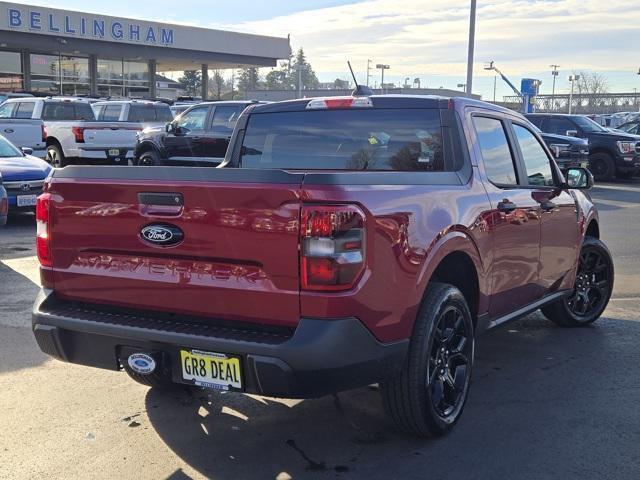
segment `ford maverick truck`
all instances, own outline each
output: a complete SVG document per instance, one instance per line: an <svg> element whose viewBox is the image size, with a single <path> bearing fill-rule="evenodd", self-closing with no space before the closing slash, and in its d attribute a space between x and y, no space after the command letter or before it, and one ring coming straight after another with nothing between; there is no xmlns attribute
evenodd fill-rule
<svg viewBox="0 0 640 480"><path fill-rule="evenodd" d="M614 282L611 256L601 240L598 213L585 190L594 183L588 170L569 167L564 177L536 130L521 114L471 99L390 95L306 99L249 106L238 119L223 163L218 168L73 166L54 171L37 203L37 251L41 266L42 288L33 308L33 332L41 349L53 357L78 364L126 372L138 382L161 389L179 384L289 398L309 398L379 383L386 409L400 429L419 436L440 435L451 429L461 416L469 389L477 334L539 309L554 323L572 328L593 323L606 308Z"/></svg>

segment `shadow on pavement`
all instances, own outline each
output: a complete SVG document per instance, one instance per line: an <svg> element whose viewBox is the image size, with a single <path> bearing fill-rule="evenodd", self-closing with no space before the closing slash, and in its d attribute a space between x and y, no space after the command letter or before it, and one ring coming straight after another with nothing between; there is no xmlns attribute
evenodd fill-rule
<svg viewBox="0 0 640 480"><path fill-rule="evenodd" d="M546 321L538 313L495 332L484 334L478 343L473 385L465 414L456 429L446 437L435 440L418 439L398 434L383 413L378 391L368 388L288 406L278 400L202 391L169 395L150 390L146 399L147 414L158 435L180 457L207 477L220 479L315 478L490 478L636 478L639 460L640 402L639 350L640 323L615 319L601 319L595 326L579 329L561 329Z"/></svg>
<svg viewBox="0 0 640 480"><path fill-rule="evenodd" d="M26 369L38 366L50 360L50 357L41 352L32 333L30 328L19 328L0 325L0 374Z"/></svg>

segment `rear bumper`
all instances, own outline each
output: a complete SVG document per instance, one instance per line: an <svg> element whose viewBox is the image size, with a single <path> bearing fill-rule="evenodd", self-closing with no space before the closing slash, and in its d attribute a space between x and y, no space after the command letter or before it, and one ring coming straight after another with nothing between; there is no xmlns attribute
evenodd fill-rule
<svg viewBox="0 0 640 480"><path fill-rule="evenodd" d="M295 330L289 334L185 320L167 320L166 316L156 318L150 313L128 312L116 312L95 306L87 307L56 299L50 290L41 290L33 307L33 331L41 350L54 357L69 362L117 371L126 358L120 358L123 351L157 352L169 366L173 381L179 383L190 383L182 380L179 357L180 348L191 348L240 356L242 364L244 392L291 398L310 398L363 386L381 381L399 372L403 365L408 347L409 340L385 344L381 343L356 318L332 319L318 319L302 318Z"/></svg>

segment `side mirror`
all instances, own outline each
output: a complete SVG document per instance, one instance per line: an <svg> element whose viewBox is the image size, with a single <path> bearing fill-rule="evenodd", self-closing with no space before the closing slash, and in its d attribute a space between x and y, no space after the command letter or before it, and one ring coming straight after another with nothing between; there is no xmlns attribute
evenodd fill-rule
<svg viewBox="0 0 640 480"><path fill-rule="evenodd" d="M165 125L165 129L166 133L171 133L173 132L175 128L175 124L172 122L170 122Z"/></svg>
<svg viewBox="0 0 640 480"><path fill-rule="evenodd" d="M586 190L592 188L594 184L593 176L590 171L584 168L580 167L571 167L567 169L565 174L566 182L566 187L573 189L584 189Z"/></svg>
<svg viewBox="0 0 640 480"><path fill-rule="evenodd" d="M577 137L578 133L578 131L576 130L567 130L566 132L566 136L575 137Z"/></svg>
<svg viewBox="0 0 640 480"><path fill-rule="evenodd" d="M33 149L28 147L21 147L21 150L24 155L32 155L33 153Z"/></svg>

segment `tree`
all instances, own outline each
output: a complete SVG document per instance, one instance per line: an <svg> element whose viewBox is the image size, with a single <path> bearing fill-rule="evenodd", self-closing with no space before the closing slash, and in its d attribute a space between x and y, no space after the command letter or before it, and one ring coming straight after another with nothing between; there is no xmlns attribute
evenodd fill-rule
<svg viewBox="0 0 640 480"><path fill-rule="evenodd" d="M197 70L192 70L188 71L184 71L182 76L177 81L183 85L187 94L194 96L199 94L202 84L201 71Z"/></svg>
<svg viewBox="0 0 640 480"><path fill-rule="evenodd" d="M282 69L273 70L268 73L265 78L265 85L268 90L275 90L286 89L286 85L287 71L285 68L280 68Z"/></svg>
<svg viewBox="0 0 640 480"><path fill-rule="evenodd" d="M600 97L608 93L609 86L607 77L596 72L580 71L574 72L574 76L579 75L579 79L575 83L576 94L574 102L579 107L586 106L588 111L592 112L596 112L598 106L601 102Z"/></svg>
<svg viewBox="0 0 640 480"><path fill-rule="evenodd" d="M347 80L343 80L338 78L336 78L333 83L334 83L334 88L339 89L349 89L351 83Z"/></svg>
<svg viewBox="0 0 640 480"><path fill-rule="evenodd" d="M301 81L300 89L314 89L318 87L319 83L316 75L311 66L307 61L303 48L300 48L291 62L291 66L288 73L287 83L297 90L299 81Z"/></svg>
<svg viewBox="0 0 640 480"><path fill-rule="evenodd" d="M225 82L224 78L221 73L219 69L214 69L209 88L209 91L211 98L215 98L216 100L220 100L224 94L225 88Z"/></svg>
<svg viewBox="0 0 640 480"><path fill-rule="evenodd" d="M256 90L260 81L260 77L259 73L258 68L254 67L249 67L238 70L238 90L246 93L249 90Z"/></svg>

